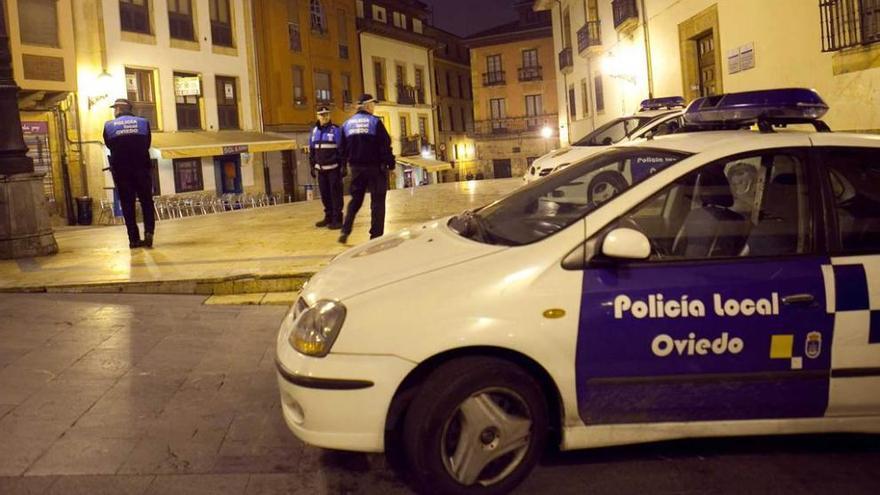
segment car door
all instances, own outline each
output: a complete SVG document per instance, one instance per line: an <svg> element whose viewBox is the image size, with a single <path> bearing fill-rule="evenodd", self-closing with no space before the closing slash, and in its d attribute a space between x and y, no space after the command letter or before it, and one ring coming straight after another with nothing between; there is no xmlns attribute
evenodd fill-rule
<svg viewBox="0 0 880 495"><path fill-rule="evenodd" d="M639 230L649 238L653 250L649 259L635 262L613 260L596 253L583 272L583 294L576 354L576 385L579 413L585 424L603 424L812 417L824 415L828 398L832 318L826 311L823 266L828 260L818 253L813 233L816 219L812 193L817 187L807 165L806 149L784 149L740 155L710 163L676 180L593 238L592 246L601 246L602 236L617 226Z"/></svg>
<svg viewBox="0 0 880 495"><path fill-rule="evenodd" d="M880 148L829 146L818 148L816 155L828 193L830 262L825 268L825 280L828 293L827 310L834 320L834 336L831 352L831 374L828 416L856 416L880 414Z"/></svg>

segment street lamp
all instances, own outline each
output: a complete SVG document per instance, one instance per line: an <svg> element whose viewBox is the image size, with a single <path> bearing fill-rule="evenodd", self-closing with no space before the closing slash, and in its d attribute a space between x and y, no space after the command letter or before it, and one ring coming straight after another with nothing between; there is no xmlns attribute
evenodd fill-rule
<svg viewBox="0 0 880 495"><path fill-rule="evenodd" d="M110 96L113 80L112 76L105 70L96 78L94 89L91 96L88 97L88 108L90 109L101 101L106 99Z"/></svg>
<svg viewBox="0 0 880 495"><path fill-rule="evenodd" d="M550 139L553 135L553 131L550 127L545 125L541 130L541 136L546 139Z"/></svg>
<svg viewBox="0 0 880 495"><path fill-rule="evenodd" d="M27 148L24 142L18 106L18 88L13 77L11 55L5 17L5 0L0 0L0 123L0 172L0 197L14 199L0 208L0 259L40 256L57 253L58 248L51 229L42 186L42 174L34 174L33 160L27 156Z"/></svg>

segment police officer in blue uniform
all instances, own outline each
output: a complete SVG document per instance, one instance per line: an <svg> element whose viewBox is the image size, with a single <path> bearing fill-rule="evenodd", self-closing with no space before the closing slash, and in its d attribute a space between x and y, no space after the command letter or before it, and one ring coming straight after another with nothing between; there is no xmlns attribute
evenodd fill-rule
<svg viewBox="0 0 880 495"><path fill-rule="evenodd" d="M309 159L312 177L317 177L322 201L324 208L324 218L315 224L316 227L326 227L336 230L342 228L343 214L343 178L346 174L345 163L340 153L341 129L330 121L330 110L326 107L320 107L317 112L318 121L312 131L309 141Z"/></svg>
<svg viewBox="0 0 880 495"><path fill-rule="evenodd" d="M131 102L126 99L117 99L112 106L115 118L105 123L103 134L104 143L110 151L109 163L112 176L119 195L129 239L129 245L132 249L144 246L152 248L155 225L155 217L152 190L151 161L149 154L151 143L150 121L133 115ZM145 239L141 240L136 217L135 202L136 198L141 202L144 223Z"/></svg>
<svg viewBox="0 0 880 495"><path fill-rule="evenodd" d="M381 120L373 115L376 101L370 94L363 94L358 101L358 112L343 124L342 141L342 155L351 169L351 199L348 205L339 239L339 243L346 243L352 229L355 217L363 203L365 193L369 191L371 199L371 223L370 234L371 240L384 234L385 200L388 183L388 171L395 169L395 160L392 150L390 137Z"/></svg>

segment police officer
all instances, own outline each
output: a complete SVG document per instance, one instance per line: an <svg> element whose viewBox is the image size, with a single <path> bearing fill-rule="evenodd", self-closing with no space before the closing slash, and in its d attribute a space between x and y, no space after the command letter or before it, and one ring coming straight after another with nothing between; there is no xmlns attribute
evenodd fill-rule
<svg viewBox="0 0 880 495"><path fill-rule="evenodd" d="M370 94L363 94L358 101L358 111L343 124L342 140L343 156L346 162L350 166L352 176L350 190L351 194L339 239L339 243L346 243L352 229L355 217L363 203L365 193L369 191L371 198L371 218L370 239L378 237L384 234L385 200L388 182L387 172L395 168L395 159L392 152L390 137L381 120L373 115L376 101Z"/></svg>
<svg viewBox="0 0 880 495"><path fill-rule="evenodd" d="M112 106L115 118L105 123L103 135L105 145L110 151L109 163L112 176L119 195L129 239L129 245L131 249L143 246L152 247L155 224L154 208L152 194L151 160L148 151L151 145L150 125L148 120L133 115L131 102L126 99L117 99ZM136 217L135 198L140 199L144 223L144 240L141 240Z"/></svg>
<svg viewBox="0 0 880 495"><path fill-rule="evenodd" d="M324 208L324 218L315 224L316 227L327 227L334 230L342 228L343 212L343 183L342 179L346 174L345 163L341 156L339 146L341 138L341 129L330 121L330 112L327 107L323 106L318 109L317 114L318 121L312 131L309 141L309 159L312 177L317 177L322 201Z"/></svg>

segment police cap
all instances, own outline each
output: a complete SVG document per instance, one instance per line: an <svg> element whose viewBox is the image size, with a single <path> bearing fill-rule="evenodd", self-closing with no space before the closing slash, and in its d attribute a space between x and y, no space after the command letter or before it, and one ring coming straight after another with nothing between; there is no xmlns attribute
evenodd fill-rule
<svg viewBox="0 0 880 495"><path fill-rule="evenodd" d="M358 106L362 106L368 103L375 102L377 101L372 95L368 94L363 94L359 97L358 102Z"/></svg>
<svg viewBox="0 0 880 495"><path fill-rule="evenodd" d="M113 108L121 106L131 108L132 106L131 102L127 99L121 98L115 100L113 104L109 107Z"/></svg>
<svg viewBox="0 0 880 495"><path fill-rule="evenodd" d="M330 111L328 107L326 106L320 106L319 108L318 106L317 113L319 115L326 115L330 114Z"/></svg>

